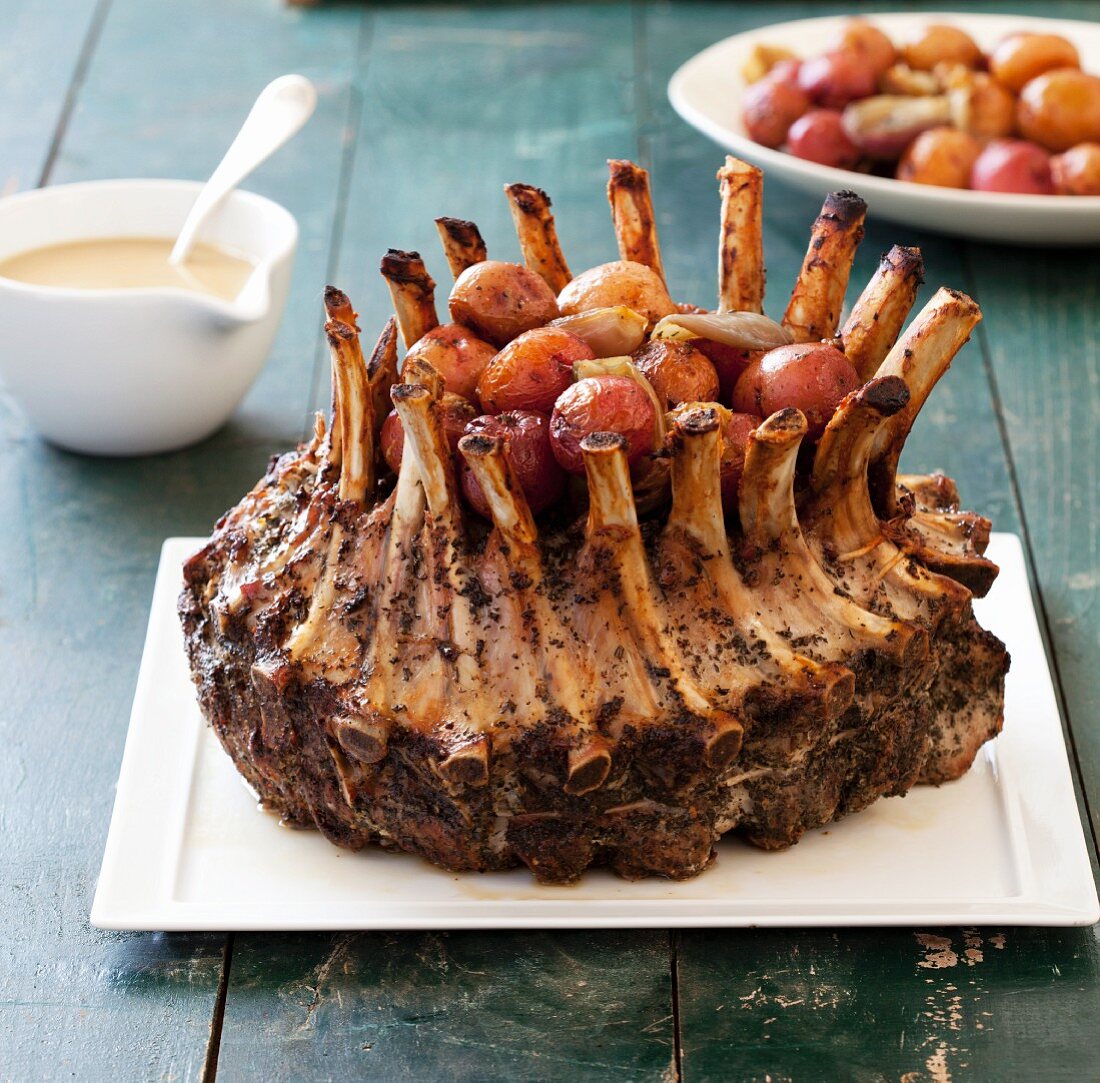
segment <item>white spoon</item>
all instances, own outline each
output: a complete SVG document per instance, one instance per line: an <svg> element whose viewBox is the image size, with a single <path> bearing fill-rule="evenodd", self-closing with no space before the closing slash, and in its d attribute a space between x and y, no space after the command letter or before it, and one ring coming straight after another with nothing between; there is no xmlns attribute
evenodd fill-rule
<svg viewBox="0 0 1100 1083"><path fill-rule="evenodd" d="M260 164L298 132L313 113L317 98L315 87L307 78L294 74L279 77L266 86L257 99L232 144L200 193L187 217L169 257L169 264L178 266L184 263L206 218L231 191Z"/></svg>

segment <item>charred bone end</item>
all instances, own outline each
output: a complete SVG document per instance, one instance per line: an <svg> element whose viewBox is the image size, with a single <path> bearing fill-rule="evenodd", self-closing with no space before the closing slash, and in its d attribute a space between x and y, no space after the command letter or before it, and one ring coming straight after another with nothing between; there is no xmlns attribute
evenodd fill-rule
<svg viewBox="0 0 1100 1083"><path fill-rule="evenodd" d="M357 340L357 334L353 327L337 319L332 319L325 325L325 333L330 346L337 347L342 343L350 343Z"/></svg>
<svg viewBox="0 0 1100 1083"><path fill-rule="evenodd" d="M555 294L559 294L572 280L572 274L565 259L557 234L549 196L542 189L522 183L505 184L504 189L526 266L541 277Z"/></svg>
<svg viewBox="0 0 1100 1083"><path fill-rule="evenodd" d="M763 250L763 173L759 168L729 155L717 175L721 202L718 268L719 312L742 311L762 312L766 275Z"/></svg>
<svg viewBox="0 0 1100 1083"><path fill-rule="evenodd" d="M440 775L449 783L480 788L488 784L490 772L490 742L488 736L480 736L454 750L438 764L437 769Z"/></svg>
<svg viewBox="0 0 1100 1083"><path fill-rule="evenodd" d="M924 263L922 251L919 247L894 245L880 258L880 270L892 272L907 279L912 278L918 286L924 283Z"/></svg>
<svg viewBox="0 0 1100 1083"><path fill-rule="evenodd" d="M709 731L704 737L704 759L707 766L713 769L719 769L729 765L739 755L742 745L744 731L741 721L734 716L725 712L716 712L710 720Z"/></svg>
<svg viewBox="0 0 1100 1083"><path fill-rule="evenodd" d="M568 756L568 773L564 788L565 792L574 796L580 796L597 789L604 784L611 770L612 760L610 748L606 740L599 736L594 736L586 744L570 750Z"/></svg>
<svg viewBox="0 0 1100 1083"><path fill-rule="evenodd" d="M690 436L702 436L717 430L720 424L718 412L714 407L707 406L693 409L685 412L678 417L674 424L674 432Z"/></svg>
<svg viewBox="0 0 1100 1083"><path fill-rule="evenodd" d="M792 442L803 438L808 430L808 425L805 417L801 411L794 407L786 407L767 418L754 432L750 438L751 443L781 447L788 445Z"/></svg>
<svg viewBox="0 0 1100 1083"><path fill-rule="evenodd" d="M510 201L526 214L538 214L552 206L551 199L544 190L531 185L516 182L504 186L504 190Z"/></svg>
<svg viewBox="0 0 1100 1083"><path fill-rule="evenodd" d="M393 722L381 713L368 707L363 714L355 716L335 716L329 724L333 736L346 754L361 763L369 765L379 762L386 757Z"/></svg>
<svg viewBox="0 0 1100 1083"><path fill-rule="evenodd" d="M823 434L815 453L812 478L813 489L819 494L826 494L825 502L835 513L842 499L835 489L850 484L861 488L860 506L866 508L867 515L861 517L861 521L874 519L867 490L867 477L871 445L882 423L905 409L911 397L905 381L895 376L874 378L849 394L838 405ZM869 523L868 529L877 534L877 524Z"/></svg>
<svg viewBox="0 0 1100 1083"><path fill-rule="evenodd" d="M621 259L640 263L650 268L664 282L666 278L662 262L650 189L650 178L647 170L628 160L608 160L609 176L607 191Z"/></svg>
<svg viewBox="0 0 1100 1083"><path fill-rule="evenodd" d="M873 379L853 393L849 398L862 407L872 410L883 418L890 417L904 409L910 401L910 392L904 381L897 377L888 376L878 379Z"/></svg>
<svg viewBox="0 0 1100 1083"><path fill-rule="evenodd" d="M668 521L668 529L686 531L714 555L728 553L728 543L725 533L720 480L721 443L719 410L712 406L700 406L683 413L675 419L668 441L673 453L671 469L673 504Z"/></svg>
<svg viewBox="0 0 1100 1083"><path fill-rule="evenodd" d="M404 342L407 349L430 330L438 325L434 296L435 284L418 252L390 249L382 259L380 266L381 273L387 281Z"/></svg>
<svg viewBox="0 0 1100 1083"><path fill-rule="evenodd" d="M339 428L339 439L333 441L333 462L339 460L341 465L339 489L341 500L362 501L374 488L374 404L367 382L367 375L357 332L353 326L333 318L326 323L325 331L332 359L334 420L334 429ZM336 445L340 455L335 455Z"/></svg>
<svg viewBox="0 0 1100 1083"><path fill-rule="evenodd" d="M406 357L401 376L401 382L407 386L421 386L428 390L435 401L440 400L444 394L445 386L443 378L435 367L425 360L417 356Z"/></svg>
<svg viewBox="0 0 1100 1083"><path fill-rule="evenodd" d="M827 195L819 217L834 222L843 229L848 229L862 222L865 217L868 207L866 201L856 193L850 190L841 190Z"/></svg>
<svg viewBox="0 0 1100 1083"><path fill-rule="evenodd" d="M472 221L443 216L435 219L436 225L450 270L455 280L470 266L487 259L487 248L477 225Z"/></svg>
<svg viewBox="0 0 1100 1083"><path fill-rule="evenodd" d="M357 333L360 329L357 322L358 315L355 311L346 293L332 285L326 285L324 292L324 305L327 316L331 320L338 320L353 327Z"/></svg>
<svg viewBox="0 0 1100 1083"><path fill-rule="evenodd" d="M436 284L427 271L422 258L419 252L389 249L380 262L381 273L390 282L413 286L424 292L433 292Z"/></svg>

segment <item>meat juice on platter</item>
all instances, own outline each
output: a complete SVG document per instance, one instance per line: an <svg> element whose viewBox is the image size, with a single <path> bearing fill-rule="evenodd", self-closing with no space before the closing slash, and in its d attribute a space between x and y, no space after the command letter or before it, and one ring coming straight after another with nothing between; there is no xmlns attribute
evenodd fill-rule
<svg viewBox="0 0 1100 1083"><path fill-rule="evenodd" d="M473 222L436 220L454 282L448 324L439 325L432 281L419 254L391 250L382 262L396 311L365 358L351 301L333 287L324 296L334 384L331 422L319 416L312 441L278 458L186 565L180 611L200 705L228 754L267 808L352 850L374 843L419 854L449 870L491 870L526 864L541 882L569 882L599 864L626 876L692 877L706 868L725 832L772 850L881 798L960 777L1002 725L1006 649L975 622L970 600L987 592L998 570L984 555L990 522L960 508L954 482L941 475L899 475L899 454L917 413L981 317L970 297L940 288L902 333L923 274L919 249L893 247L840 326L840 315L867 206L851 191L827 197L781 324L763 316L762 174L731 157L720 172L719 306L714 314L674 302L667 290L645 170L612 161L609 194L620 259L573 276L559 247L546 193L526 185L506 186L525 264L492 261Z"/></svg>

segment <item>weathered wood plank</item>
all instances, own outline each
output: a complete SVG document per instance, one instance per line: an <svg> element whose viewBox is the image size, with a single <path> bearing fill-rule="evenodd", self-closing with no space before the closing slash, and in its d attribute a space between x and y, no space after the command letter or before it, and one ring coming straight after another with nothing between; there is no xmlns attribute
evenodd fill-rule
<svg viewBox="0 0 1100 1083"><path fill-rule="evenodd" d="M337 276L360 312L365 333L372 336L392 311L390 299L377 266L389 247L420 250L437 283L437 305L443 320L451 281L433 219L445 214L475 220L486 240L490 258L517 259L520 255L502 185L519 180L545 187L551 197L565 256L575 270L617 257L606 197L606 159L636 154L631 23L627 5L569 7L408 8L378 15L363 86L364 108ZM315 406L328 402L327 387L316 387Z"/></svg>
<svg viewBox="0 0 1100 1083"><path fill-rule="evenodd" d="M294 935L236 938L218 1070L220 1080L360 1079L393 1082L441 1079L473 1083L486 1080L659 1080L669 1077L673 1057L669 958L665 934L568 932L479 933Z"/></svg>
<svg viewBox="0 0 1100 1083"><path fill-rule="evenodd" d="M959 932L928 931L952 937L955 965L939 969L911 931L685 933L677 938L677 968L684 1080L833 1078L925 1080L1079 1078L1089 1066L1082 1021L1100 993L1095 934L1090 930L1006 930L1003 949L982 931L982 964L965 953L970 944ZM1091 467L1094 495L1096 448L1087 446L1095 423L1095 347L1086 344L1089 297L1095 302L1095 281L1086 285L1085 262L1000 250L979 255L984 274L972 273L962 244L874 219L874 205L852 281L853 294L891 242L921 245L929 281L917 304L941 283L973 291L987 313L982 336L965 348L919 420L907 447L905 465L915 469L941 468L957 479L967 504L991 516L998 529L1020 530L1020 514L980 344L990 342L1011 433L1027 434L1032 499L1060 500L1071 464L1076 467L1071 503L1046 529L1077 542L1052 551L1071 555L1045 573L1039 557L1039 582L1078 584L1068 611L1076 626L1067 628L1058 655L1074 654L1081 675L1098 662L1094 638L1080 642L1089 595L1078 592L1095 570L1095 496L1085 495ZM682 125L665 102L664 85L675 66L694 50L753 25L839 10L822 4L787 3L734 8L684 4L646 7L650 150L669 275L682 298L711 303L714 285L709 254L716 242L717 197L712 173L721 151ZM778 316L802 257L815 200L768 182L765 232L769 273L768 311ZM1035 387L1034 319L1019 312L1021 297L1067 297L1040 323L1060 360L1056 390ZM1095 707L1094 693L1086 679L1079 682L1078 699ZM1076 385L1066 377L1071 364L1080 375Z"/></svg>
<svg viewBox="0 0 1100 1083"><path fill-rule="evenodd" d="M97 461L64 454L41 444L8 401L0 402L0 511L8 527L0 535L0 655L4 660L0 771L0 823L5 849L0 888L0 1077L14 1079L90 1078L195 1080L201 1077L223 963L224 936L113 935L88 929L87 916L106 832L161 540L168 534L200 532L260 474L268 447L298 436L316 341L316 311L337 212L340 169L347 150L343 135L362 13L348 8L304 18L263 0L197 0L187 5L151 5L141 0L118 0L107 19L58 155L53 180L132 175L200 176L209 170L265 80L300 66L320 81L323 105L309 128L257 177L256 187L289 205L304 226L302 250L285 333L249 406L220 437L178 455L130 461ZM0 101L4 122L22 107L18 98ZM56 5L71 17L79 5Z"/></svg>
<svg viewBox="0 0 1100 1083"><path fill-rule="evenodd" d="M0 137L0 195L37 186L49 161L50 152L82 73L85 59L91 55L97 30L107 4L98 0L73 0L62 5L48 0L0 0L0 101L3 113Z"/></svg>
<svg viewBox="0 0 1100 1083"><path fill-rule="evenodd" d="M323 1063L325 1074L371 1079L660 1079L674 1059L668 938L661 932L604 934L474 934L335 937L237 936L218 1069L222 1078L303 1078ZM421 249L438 282L441 313L450 281L432 220L441 213L471 218L479 223L492 256L517 259L518 248L501 188L506 181L523 180L549 188L567 257L578 269L616 256L606 199L606 157L635 155L630 12L625 6L560 8L410 9L379 14L374 24L363 84L364 108L337 277L359 308L368 335L391 311L377 261L388 246ZM319 380L314 402L322 406L329 394Z"/></svg>
<svg viewBox="0 0 1100 1083"><path fill-rule="evenodd" d="M1095 677L1100 656L1100 322L1100 282L1095 251L1029 252L975 246L970 255L971 273L987 318L979 334L991 365L1027 527L1034 574L1043 601L1050 644L1057 659L1064 708L1075 743L1095 831L1100 830L1100 688ZM1100 4L1092 7L1100 19Z"/></svg>
<svg viewBox="0 0 1100 1083"><path fill-rule="evenodd" d="M943 1083L975 1080L1068 1082L1095 1077L1095 1051L1088 1035L1100 998L1100 954L1094 930L1008 929L998 930L892 930L876 933L853 930L803 932L779 930L694 932L681 955L679 1001L684 1038L684 1079L692 1082L736 1079L745 1083L782 1083L793 1080L846 1080L855 1083Z"/></svg>

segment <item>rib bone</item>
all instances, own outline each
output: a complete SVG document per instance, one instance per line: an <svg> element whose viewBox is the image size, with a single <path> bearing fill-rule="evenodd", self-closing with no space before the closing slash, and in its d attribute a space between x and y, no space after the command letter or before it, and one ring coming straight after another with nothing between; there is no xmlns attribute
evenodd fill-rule
<svg viewBox="0 0 1100 1083"><path fill-rule="evenodd" d="M809 247L782 322L788 329L796 342L809 342L830 338L836 334L855 252L863 236L863 226L867 205L858 195L849 191L829 193L812 229Z"/></svg>
<svg viewBox="0 0 1100 1083"><path fill-rule="evenodd" d="M659 548L662 569L690 569L670 586L670 594L685 604L679 634L692 639L692 652L699 660L713 655L705 674L696 672L710 690L712 685L722 686L739 703L753 697L773 712L795 710L817 717L834 717L850 706L854 685L853 674L842 665L818 663L795 652L755 613L752 592L734 569L723 519L719 479L720 451L717 410L710 406L681 414L675 422L672 476L673 505ZM732 643L752 644L749 663L738 663Z"/></svg>
<svg viewBox="0 0 1100 1083"><path fill-rule="evenodd" d="M724 726L732 725L727 712L716 711L690 675L674 643L670 642L659 604L659 592L650 575L632 496L623 437L609 433L596 433L584 438L581 444L588 481L590 502L585 547L588 560L606 567L618 586L620 610L628 616L633 638L649 660L648 667L651 673L664 673L687 711L704 718L719 718Z"/></svg>
<svg viewBox="0 0 1100 1083"><path fill-rule="evenodd" d="M769 585L792 579L797 589L786 597L787 606L768 606L772 612L783 613L795 638L820 636L823 623L830 626L833 634L827 636L826 656L839 662L853 650L875 650L911 671L928 655L927 635L918 626L885 618L861 608L849 598L838 593L806 545L796 516L793 484L798 447L807 429L803 414L791 407L771 416L750 435L740 496L740 514L747 542L756 550L752 560L758 604L766 606Z"/></svg>
<svg viewBox="0 0 1100 1083"><path fill-rule="evenodd" d="M744 311L762 313L765 287L765 271L763 245L763 175L761 169L728 155L724 167L716 174L720 183L721 210L718 269L719 312Z"/></svg>
<svg viewBox="0 0 1100 1083"><path fill-rule="evenodd" d="M396 319L391 316L387 321L366 363L367 380L371 393L376 441L390 407L390 389L398 380L397 329Z"/></svg>
<svg viewBox="0 0 1100 1083"><path fill-rule="evenodd" d="M972 299L958 291L941 288L929 301L884 359L877 372L878 377L897 376L904 380L910 393L909 404L882 429L874 451L874 457L881 475L880 484L874 495L882 501L885 517L890 518L897 514L896 493L896 474L902 448L916 417L931 391L981 319L981 311Z"/></svg>
<svg viewBox="0 0 1100 1083"><path fill-rule="evenodd" d="M440 217L435 220L446 258L453 277L457 279L468 267L487 259L487 251L485 243L476 224L471 221L448 217Z"/></svg>
<svg viewBox="0 0 1100 1083"><path fill-rule="evenodd" d="M435 283L427 271L419 253L390 249L381 261L381 273L387 281L393 301L397 320L406 348L411 346L439 323L434 302Z"/></svg>
<svg viewBox="0 0 1100 1083"><path fill-rule="evenodd" d="M505 186L504 190L508 199L513 220L526 266L542 277L556 296L573 278L559 244L549 198L543 190L526 184L513 183Z"/></svg>
<svg viewBox="0 0 1100 1083"><path fill-rule="evenodd" d="M608 160L610 176L607 190L621 259L647 265L665 282L665 275L660 252L650 190L649 175L645 169L627 160Z"/></svg>
<svg viewBox="0 0 1100 1083"><path fill-rule="evenodd" d="M332 319L325 327L333 362L336 414L333 427L340 432L341 464L339 492L340 499L361 502L374 487L374 448L375 432L374 403L367 381L367 375L357 333L352 326Z"/></svg>
<svg viewBox="0 0 1100 1083"><path fill-rule="evenodd" d="M918 289L923 281L923 260L919 248L908 248L895 245L884 255L876 272L856 302L840 336L843 351L864 381L871 379L895 342L915 301Z"/></svg>

